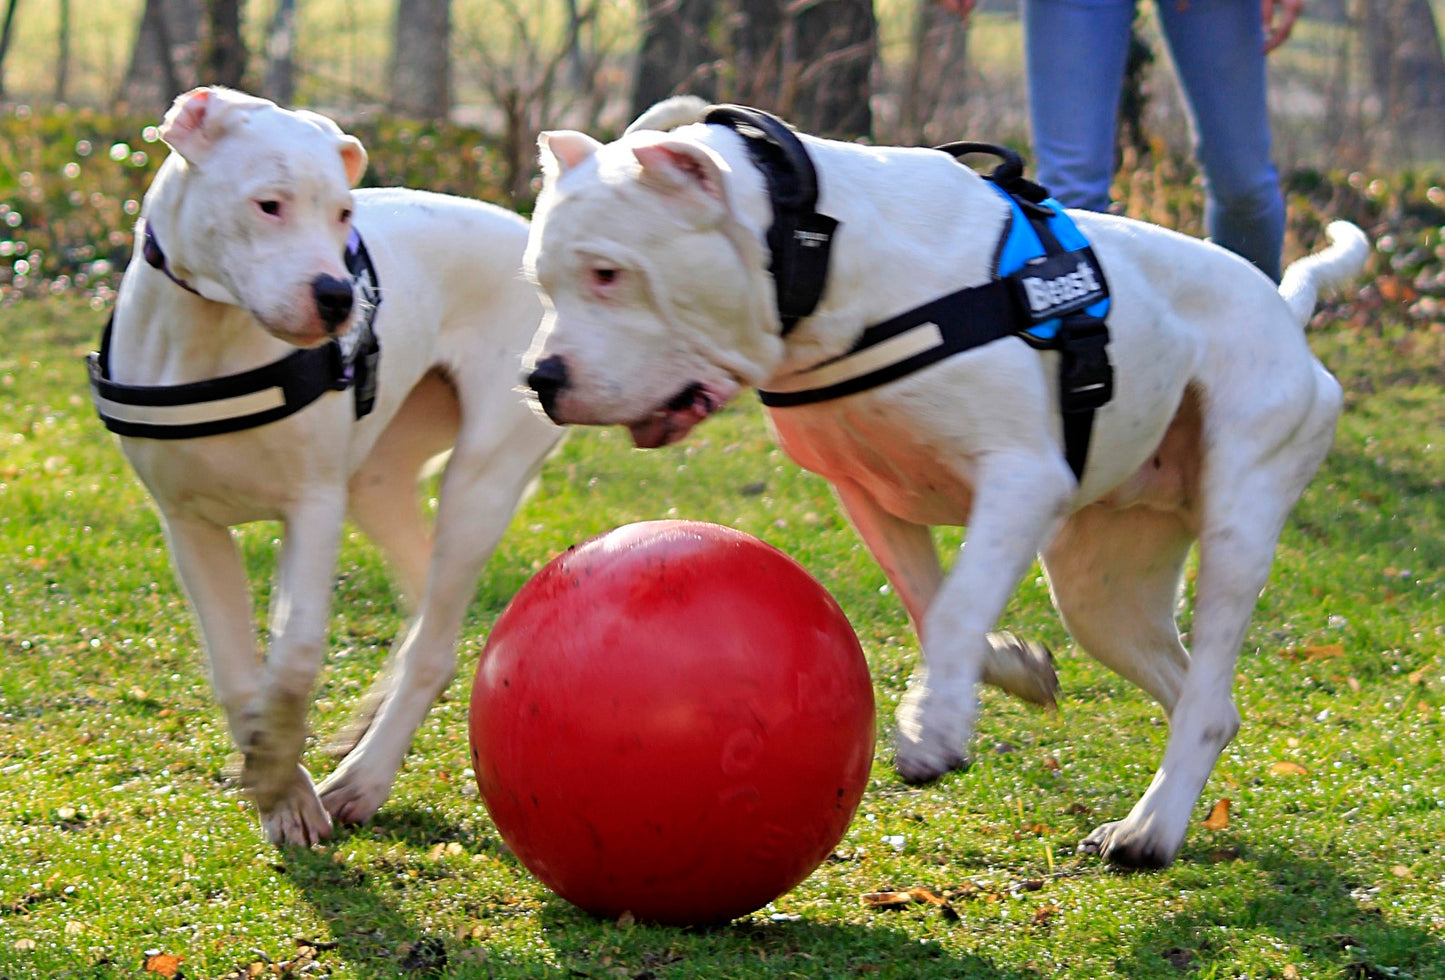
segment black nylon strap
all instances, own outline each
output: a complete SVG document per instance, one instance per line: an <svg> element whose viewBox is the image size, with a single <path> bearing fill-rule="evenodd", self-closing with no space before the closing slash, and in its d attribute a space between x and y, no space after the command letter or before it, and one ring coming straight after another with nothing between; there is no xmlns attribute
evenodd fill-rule
<svg viewBox="0 0 1445 980"><path fill-rule="evenodd" d="M942 338L939 345L905 359L837 384L791 392L768 390L759 390L760 401L767 407L789 407L833 399L879 386L959 353L1015 334L1016 304L1012 280L996 279L984 284L955 292L866 329L846 353L815 366L816 370L925 324L933 323L939 326Z"/></svg>
<svg viewBox="0 0 1445 980"><path fill-rule="evenodd" d="M766 179L775 217L766 235L771 255L769 270L774 279L783 336L816 309L826 285L831 242L839 222L816 211L818 189L816 172L801 142L791 128L777 116L749 107L726 104L711 107L702 121L731 128L742 137L752 159Z"/></svg>
<svg viewBox="0 0 1445 980"><path fill-rule="evenodd" d="M141 408L197 405L243 396L279 387L285 400L281 406L247 414L191 424L159 424L118 419L97 408L105 427L118 435L162 439L185 439L244 430L282 419L306 407L326 392L335 389L335 381L340 375L340 355L335 343L295 352L282 359L250 371L194 383L168 386L140 386L124 385L108 380L108 350L112 324L108 322L104 332L101 352L88 355L87 361L93 393L108 401Z"/></svg>

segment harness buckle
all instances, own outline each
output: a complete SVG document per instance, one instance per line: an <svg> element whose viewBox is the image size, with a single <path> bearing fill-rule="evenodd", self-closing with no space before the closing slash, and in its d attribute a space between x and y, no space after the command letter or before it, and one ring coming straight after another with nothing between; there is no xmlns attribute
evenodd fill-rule
<svg viewBox="0 0 1445 980"><path fill-rule="evenodd" d="M1104 320L1084 313L1062 319L1057 344L1060 354L1060 407L1065 414L1097 410L1111 400L1113 392L1113 370L1107 354L1109 333Z"/></svg>

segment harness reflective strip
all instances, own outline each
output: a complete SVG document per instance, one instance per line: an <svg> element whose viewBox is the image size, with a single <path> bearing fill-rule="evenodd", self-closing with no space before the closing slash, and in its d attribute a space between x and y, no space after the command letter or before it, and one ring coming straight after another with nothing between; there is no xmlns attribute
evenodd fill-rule
<svg viewBox="0 0 1445 980"><path fill-rule="evenodd" d="M841 384L886 368L897 362L922 354L940 346L944 340L942 329L934 322L928 321L870 347L851 353L790 377L770 388L766 394L785 393Z"/></svg>
<svg viewBox="0 0 1445 980"><path fill-rule="evenodd" d="M174 426L200 425L232 418L252 415L284 407L286 403L285 392L281 387L273 387L264 390L232 397L180 405L142 405L113 401L95 391L93 400L98 412L104 419L139 425Z"/></svg>

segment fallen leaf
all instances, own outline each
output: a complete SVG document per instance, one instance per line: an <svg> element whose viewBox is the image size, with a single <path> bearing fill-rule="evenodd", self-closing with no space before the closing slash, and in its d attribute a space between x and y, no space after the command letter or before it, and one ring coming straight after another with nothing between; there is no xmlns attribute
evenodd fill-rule
<svg viewBox="0 0 1445 980"><path fill-rule="evenodd" d="M166 978L175 978L180 976L180 966L183 961L182 957L153 950L144 953L143 970L148 973L153 973Z"/></svg>
<svg viewBox="0 0 1445 980"><path fill-rule="evenodd" d="M1280 761L1271 765L1269 769L1270 773L1278 775L1307 775L1308 771L1305 767L1297 763L1290 761Z"/></svg>
<svg viewBox="0 0 1445 980"><path fill-rule="evenodd" d="M1317 661L1333 659L1343 656L1345 652L1344 645L1337 643L1306 646L1288 649L1284 653L1285 658L1299 661Z"/></svg>
<svg viewBox="0 0 1445 980"><path fill-rule="evenodd" d="M1283 980L1301 980L1301 975L1297 967L1293 964L1287 964L1282 971Z"/></svg>
<svg viewBox="0 0 1445 980"><path fill-rule="evenodd" d="M883 910L898 910L906 907L914 902L912 897L907 891L880 891L876 892L864 893L862 897L863 904L871 908Z"/></svg>
<svg viewBox="0 0 1445 980"><path fill-rule="evenodd" d="M1032 920L1035 925L1047 924L1060 910L1058 905L1049 904L1039 907L1034 913Z"/></svg>
<svg viewBox="0 0 1445 980"><path fill-rule="evenodd" d="M1397 864L1391 867L1391 872L1395 877L1405 879L1413 877L1413 873L1409 867Z"/></svg>
<svg viewBox="0 0 1445 980"><path fill-rule="evenodd" d="M938 906L946 904L946 898L922 886L915 886L907 889L906 893L913 901Z"/></svg>
<svg viewBox="0 0 1445 980"><path fill-rule="evenodd" d="M1229 813L1231 802L1229 798L1223 798L1214 803L1209 814L1203 822L1203 827L1210 830L1221 830L1227 828L1229 824Z"/></svg>
<svg viewBox="0 0 1445 980"><path fill-rule="evenodd" d="M615 925L619 928L629 928L636 924L636 917L630 910L626 910L615 920Z"/></svg>

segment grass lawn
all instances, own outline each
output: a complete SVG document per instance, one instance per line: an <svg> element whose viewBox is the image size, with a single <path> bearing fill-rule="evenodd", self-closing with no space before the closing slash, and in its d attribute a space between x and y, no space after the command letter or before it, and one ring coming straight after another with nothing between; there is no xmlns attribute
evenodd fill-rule
<svg viewBox="0 0 1445 980"><path fill-rule="evenodd" d="M671 450L634 452L621 431L578 431L549 465L480 583L462 641L458 679L425 721L393 795L374 821L309 851L270 848L227 774L233 754L152 507L90 408L80 356L96 340L104 314L71 297L19 300L0 311L0 638L0 977L633 977L1445 977L1445 466L1445 336L1361 323L1327 324L1313 340L1351 393L1336 448L1291 520L1239 664L1237 694L1245 725L1211 777L1178 864L1161 874L1115 874L1073 848L1095 824L1122 816L1148 783L1168 731L1158 706L1074 650L1055 620L1037 570L1025 579L1008 614L1009 626L1049 641L1060 657L1061 711L1045 715L987 691L971 769L924 788L905 787L890 770L889 727L917 650L901 610L820 480L798 470L774 448L751 395ZM726 927L694 931L595 920L547 892L509 855L480 803L468 769L465 707L486 628L530 574L567 545L625 522L673 516L716 521L756 534L795 556L833 592L858 629L875 680L880 711L877 763L855 822L831 859L789 895ZM385 573L368 544L351 534L341 556L331 648L312 719L319 735L334 731L381 661L399 622ZM263 610L278 527L260 523L239 531ZM864 894L917 886L938 899L886 910L864 904ZM1219 800L1230 800L1227 820L1204 821ZM308 761L322 775L332 764L317 750ZM938 534L949 551L962 535Z"/></svg>

